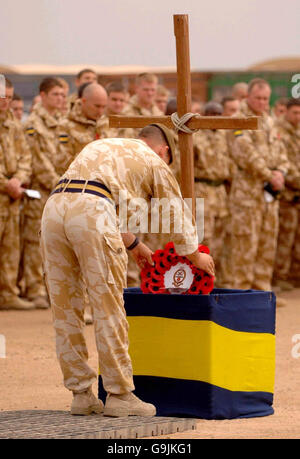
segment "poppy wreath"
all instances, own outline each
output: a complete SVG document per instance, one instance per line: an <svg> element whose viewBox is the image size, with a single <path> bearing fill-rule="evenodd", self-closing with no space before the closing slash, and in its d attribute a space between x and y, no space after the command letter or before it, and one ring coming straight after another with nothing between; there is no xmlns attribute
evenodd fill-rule
<svg viewBox="0 0 300 459"><path fill-rule="evenodd" d="M186 257L177 255L173 242L168 242L163 250L159 249L151 256L154 262L154 266L151 266L147 263L141 272L141 289L143 293L164 294L171 294L169 290L165 287L164 280L164 274L174 266L179 263L186 264L190 267L193 275L193 281L188 290L181 294L208 294L213 290L214 284L214 277L202 270L194 266ZM199 245L198 250L200 252L209 254L209 248L203 245Z"/></svg>

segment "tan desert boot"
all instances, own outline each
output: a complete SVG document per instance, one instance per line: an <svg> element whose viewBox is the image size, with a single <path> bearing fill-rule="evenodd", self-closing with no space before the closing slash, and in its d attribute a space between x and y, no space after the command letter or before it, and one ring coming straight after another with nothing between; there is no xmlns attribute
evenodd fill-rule
<svg viewBox="0 0 300 459"><path fill-rule="evenodd" d="M23 298L18 297L14 297L6 300L2 300L0 303L0 310L31 310L35 308L35 307L34 303L27 300Z"/></svg>
<svg viewBox="0 0 300 459"><path fill-rule="evenodd" d="M46 297L44 296L36 296L38 297L29 298L30 301L32 301L37 309L49 309L50 305Z"/></svg>
<svg viewBox="0 0 300 459"><path fill-rule="evenodd" d="M141 400L132 393L132 392L120 395L114 394L108 394L105 405L104 410L104 415L114 417L136 416L156 416L156 410L155 406L149 403L146 403Z"/></svg>
<svg viewBox="0 0 300 459"><path fill-rule="evenodd" d="M99 414L103 412L103 404L101 400L97 399L93 393L91 387L85 391L80 393L73 393L73 399L71 407L71 415L90 415L91 413L95 413Z"/></svg>

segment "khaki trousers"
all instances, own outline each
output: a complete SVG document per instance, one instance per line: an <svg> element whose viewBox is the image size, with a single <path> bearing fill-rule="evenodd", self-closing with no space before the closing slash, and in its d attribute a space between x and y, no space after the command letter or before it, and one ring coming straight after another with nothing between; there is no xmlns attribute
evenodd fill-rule
<svg viewBox="0 0 300 459"><path fill-rule="evenodd" d="M93 311L96 342L99 358L99 365L104 387L107 392L120 394L134 390L131 359L128 353L128 324L124 307L123 290L126 284L127 254L119 233L114 227L114 232L103 232L99 224L99 219L104 210L99 210L99 199L106 210L111 211L112 204L100 197L82 193L75 194L64 192L52 196L46 204L42 219L41 244L46 282L50 299L56 336L56 349L66 388L75 392L82 392L96 381L97 375L88 364L88 352L83 332L84 326L83 314L85 305L83 289L86 285L90 305Z"/></svg>

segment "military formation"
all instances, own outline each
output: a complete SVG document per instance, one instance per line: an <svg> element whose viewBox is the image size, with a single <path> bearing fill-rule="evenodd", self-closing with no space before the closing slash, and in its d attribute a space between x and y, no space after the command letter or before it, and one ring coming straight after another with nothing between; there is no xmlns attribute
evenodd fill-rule
<svg viewBox="0 0 300 459"><path fill-rule="evenodd" d="M261 79L254 79L249 84L239 83L233 87L231 95L218 102L193 104L194 110L205 116L261 116L262 126L259 131L244 131L202 130L193 135L196 197L204 199L204 238L201 242L209 247L215 261L216 274L215 286L227 288L271 290L281 291L300 287L300 99L280 99L271 110L269 105L271 90L269 83ZM140 131L134 129L118 129L109 127L108 115L153 116L176 112L176 102L167 89L160 85L157 76L149 73L139 74L136 79L135 92L132 96L120 81L114 81L104 88L98 81L96 73L90 69L83 69L75 79L76 93L69 95L67 82L59 78L48 77L41 82L39 93L34 99L29 116L23 121L23 102L21 97L15 94L11 82L6 78L6 97L0 100L0 309L18 309L49 308L49 299L45 279L40 246L41 219L46 201L60 179L84 147L94 140L116 138L137 139ZM153 250L161 248L170 240L170 234L139 234L139 238ZM140 281L138 268L130 256L127 267L127 286L138 286ZM163 158L180 184L180 163L178 147L174 156ZM31 190L39 192L39 198L32 197ZM173 141L177 146L177 134L173 132ZM278 297L278 305L284 305L284 301ZM86 323L93 322L86 314Z"/></svg>

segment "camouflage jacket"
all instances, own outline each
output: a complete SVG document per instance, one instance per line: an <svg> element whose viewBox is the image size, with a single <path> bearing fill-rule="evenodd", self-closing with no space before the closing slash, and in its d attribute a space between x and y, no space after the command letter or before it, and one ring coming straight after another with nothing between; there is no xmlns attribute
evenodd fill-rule
<svg viewBox="0 0 300 459"><path fill-rule="evenodd" d="M252 206L256 202L264 203L264 185L272 179L272 169L281 170L285 175L288 170L289 164L285 150L279 138L277 130L271 117L266 114L262 116L262 130L244 131L238 130L232 131L231 154L237 166L230 190L230 202L237 205ZM254 116L254 112L249 108L247 104L244 104L239 116Z"/></svg>
<svg viewBox="0 0 300 459"><path fill-rule="evenodd" d="M151 204L156 204L162 200L171 209L166 217L170 219L171 237L179 254L184 255L194 252L198 246L198 241L196 228L190 213L185 209L184 231L177 232L173 229L178 227L178 216L182 211L182 199L179 186L171 170L160 157L141 140L131 139L120 139L115 138L95 141L86 146L73 162L62 178L98 181L103 184L109 189L114 201L119 208L119 214L125 215L125 210L119 206L126 204L126 218L121 223L124 232L124 223L131 222L136 218L140 220L141 216L136 217L136 205L143 206L145 222L150 232L148 214ZM125 230L133 231L130 224ZM154 203L151 198L158 198ZM143 198L143 205L140 203Z"/></svg>
<svg viewBox="0 0 300 459"><path fill-rule="evenodd" d="M74 104L72 109L67 116L67 117L60 121L58 126L59 142L55 165L60 175L62 175L80 151L89 143L95 140L106 137L105 130L107 127L107 121L105 116L96 121L88 119L83 113L82 110L81 100L79 98Z"/></svg>
<svg viewBox="0 0 300 459"><path fill-rule="evenodd" d="M25 138L22 126L14 117L11 111L7 111L0 119L0 215L7 215L8 210L13 203L15 208L16 205L6 192L5 188L9 179L14 177L19 179L22 184L28 185L30 181L31 171L31 153ZM19 201L17 201L17 208L19 205Z"/></svg>
<svg viewBox="0 0 300 459"><path fill-rule="evenodd" d="M290 202L296 200L294 199L300 200L300 129L295 127L287 121L283 119L279 119L276 124L280 137L280 139L284 146L286 151L290 166L287 174L285 180L285 188L281 194L281 198L286 201Z"/></svg>
<svg viewBox="0 0 300 459"><path fill-rule="evenodd" d="M31 188L40 191L42 196L41 200L30 200L26 206L25 210L25 214L33 218L40 218L46 200L49 194L59 180L59 175L55 166L58 144L57 130L58 122L58 118L49 114L47 110L43 107L41 103L38 103L26 121L25 126L25 131L32 155L32 169Z"/></svg>

